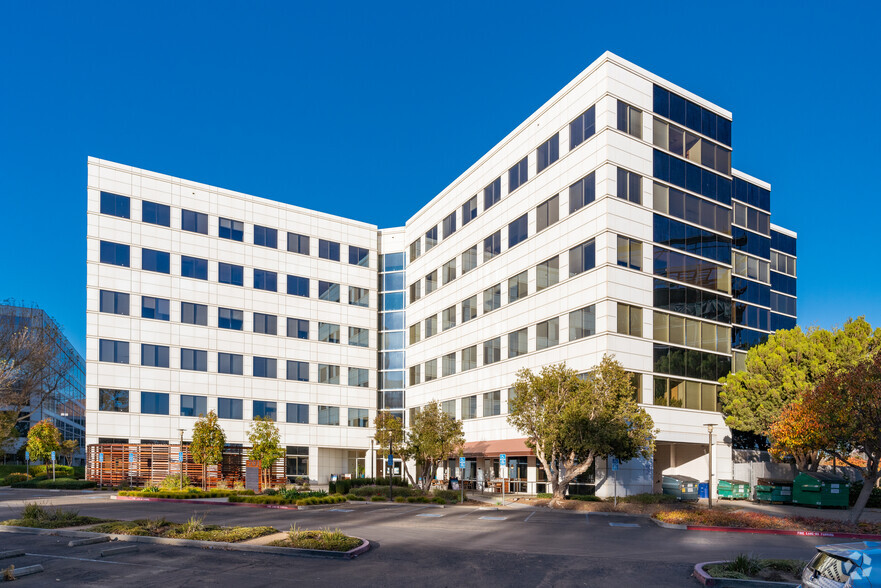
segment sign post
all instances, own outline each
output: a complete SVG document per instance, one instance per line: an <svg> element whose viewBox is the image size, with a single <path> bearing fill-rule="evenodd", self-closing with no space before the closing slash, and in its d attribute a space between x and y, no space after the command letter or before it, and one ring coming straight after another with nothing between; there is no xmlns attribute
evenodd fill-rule
<svg viewBox="0 0 881 588"><path fill-rule="evenodd" d="M53 480L55 480L55 470L56 456L56 452L52 450L51 455L51 459L53 467L52 469L53 471Z"/></svg>
<svg viewBox="0 0 881 588"><path fill-rule="evenodd" d="M393 453L392 440L390 437L389 442L388 464L389 482L389 501L393 503L393 486L392 482L393 470Z"/></svg>
<svg viewBox="0 0 881 588"><path fill-rule="evenodd" d="M103 452L99 452L98 456L99 466L99 487L103 487L103 468L104 456Z"/></svg>
<svg viewBox="0 0 881 588"><path fill-rule="evenodd" d="M507 463L506 454L502 453L499 458L499 461L502 478L502 506L505 507L505 495L507 480Z"/></svg>
<svg viewBox="0 0 881 588"><path fill-rule="evenodd" d="M464 503L464 475L466 464L466 459L464 456L460 456L459 460L460 474L460 503Z"/></svg>
<svg viewBox="0 0 881 588"><path fill-rule="evenodd" d="M611 469L614 473L613 483L614 491L614 505L617 506L617 472L619 468L619 460L615 457L611 457L609 461Z"/></svg>
<svg viewBox="0 0 881 588"><path fill-rule="evenodd" d="M27 451L25 452L26 462L26 472L29 477L29 467L30 455L29 451Z"/></svg>
<svg viewBox="0 0 881 588"><path fill-rule="evenodd" d="M129 466L130 488L133 484L133 476L134 458L134 454L133 452L129 452Z"/></svg>

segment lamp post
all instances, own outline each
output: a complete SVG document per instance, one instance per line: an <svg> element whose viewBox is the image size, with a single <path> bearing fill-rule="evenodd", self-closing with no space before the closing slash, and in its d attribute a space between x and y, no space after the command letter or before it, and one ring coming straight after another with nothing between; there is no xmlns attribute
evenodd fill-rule
<svg viewBox="0 0 881 588"><path fill-rule="evenodd" d="M180 464L179 485L182 492L182 484L184 467L183 464L183 436L185 430L181 428L179 430L180 438L180 442L179 451L180 461L179 459Z"/></svg>
<svg viewBox="0 0 881 588"><path fill-rule="evenodd" d="M713 468L713 432L714 424L710 423L711 424L705 424L708 430L709 439L708 440L708 456L709 460L708 465L709 470L708 483L708 505L711 510L713 505L712 500L712 490Z"/></svg>

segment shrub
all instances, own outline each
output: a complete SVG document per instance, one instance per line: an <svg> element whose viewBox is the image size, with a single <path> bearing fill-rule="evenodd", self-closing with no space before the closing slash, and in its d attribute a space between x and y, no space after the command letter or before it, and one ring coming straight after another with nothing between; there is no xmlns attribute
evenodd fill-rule
<svg viewBox="0 0 881 588"><path fill-rule="evenodd" d="M442 497L438 496L437 496L431 501L437 504L444 505L445 505L447 501Z"/></svg>
<svg viewBox="0 0 881 588"><path fill-rule="evenodd" d="M35 479L19 482L11 485L12 487L19 488L63 489L69 489L74 490L94 488L97 484L93 481L82 480L78 480L70 478L59 478L55 480L49 479Z"/></svg>
<svg viewBox="0 0 881 588"><path fill-rule="evenodd" d="M55 478L68 478L75 479L74 467L55 464ZM38 477L45 476L51 479L52 475L52 465L51 464L34 466L30 468L33 477Z"/></svg>
<svg viewBox="0 0 881 588"><path fill-rule="evenodd" d="M302 530L292 524L287 540L277 541L272 545L310 549L336 551L348 551L357 547L361 544L361 540L344 534L338 529L331 530L327 528L319 530Z"/></svg>
<svg viewBox="0 0 881 588"><path fill-rule="evenodd" d="M728 565L728 570L749 576L757 574L761 569L758 559L751 555L743 554L739 554Z"/></svg>
<svg viewBox="0 0 881 588"><path fill-rule="evenodd" d="M675 496L663 494L642 493L618 498L618 502L640 504L646 505L653 504L657 504L674 503L678 501Z"/></svg>
<svg viewBox="0 0 881 588"><path fill-rule="evenodd" d="M429 503L429 498L425 496L410 496L412 497L407 497L406 499L408 503Z"/></svg>
<svg viewBox="0 0 881 588"><path fill-rule="evenodd" d="M152 485L154 486L149 486L145 487L142 491L144 493L157 493L161 490L158 486Z"/></svg>
<svg viewBox="0 0 881 588"><path fill-rule="evenodd" d="M373 496L371 497L371 501L374 502L387 501L387 498L383 496L380 496L376 495L378 496Z"/></svg>
<svg viewBox="0 0 881 588"><path fill-rule="evenodd" d="M458 503L460 499L461 491L447 490L434 490L434 496L443 498L445 501L453 503ZM467 501L467 492L465 498Z"/></svg>
<svg viewBox="0 0 881 588"><path fill-rule="evenodd" d="M190 485L190 479L184 475L182 479L180 474L172 474L164 478L159 487L165 490L177 490L182 487L187 489Z"/></svg>
<svg viewBox="0 0 881 588"><path fill-rule="evenodd" d="M9 473L1 485L9 485L20 482L24 482L29 480L34 477L24 473Z"/></svg>
<svg viewBox="0 0 881 588"><path fill-rule="evenodd" d="M272 488L264 490L263 494L267 496L274 496L278 494L278 491Z"/></svg>
<svg viewBox="0 0 881 588"><path fill-rule="evenodd" d="M589 502L602 502L603 499L594 495L570 495L567 497L569 500L573 500Z"/></svg>
<svg viewBox="0 0 881 588"><path fill-rule="evenodd" d="M394 497L394 502L399 503L404 503L407 501L407 497L403 496L398 496Z"/></svg>

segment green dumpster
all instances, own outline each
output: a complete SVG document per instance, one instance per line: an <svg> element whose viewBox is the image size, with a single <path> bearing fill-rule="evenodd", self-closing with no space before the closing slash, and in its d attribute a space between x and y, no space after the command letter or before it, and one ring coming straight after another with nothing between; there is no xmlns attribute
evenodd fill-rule
<svg viewBox="0 0 881 588"><path fill-rule="evenodd" d="M698 494L698 480L687 476L679 475L664 475L662 479L662 493L674 496L681 501L697 501L699 497Z"/></svg>
<svg viewBox="0 0 881 588"><path fill-rule="evenodd" d="M720 480L717 486L717 493L720 498L735 499L748 499L750 496L750 485L748 482L739 480Z"/></svg>
<svg viewBox="0 0 881 588"><path fill-rule="evenodd" d="M793 486L792 502L796 504L823 507L837 507L848 508L849 502L850 483L847 479L830 473L818 472L802 472L794 479Z"/></svg>
<svg viewBox="0 0 881 588"><path fill-rule="evenodd" d="M755 487L755 500L758 502L769 502L792 503L792 494L793 482L786 480L778 480L763 478L759 478Z"/></svg>

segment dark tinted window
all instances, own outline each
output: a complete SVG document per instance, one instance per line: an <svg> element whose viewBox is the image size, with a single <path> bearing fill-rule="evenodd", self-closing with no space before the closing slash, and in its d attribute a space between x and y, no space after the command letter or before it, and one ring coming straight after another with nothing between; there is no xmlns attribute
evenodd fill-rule
<svg viewBox="0 0 881 588"><path fill-rule="evenodd" d="M181 322L183 323L207 326L207 319L208 309L207 305L183 302L181 304Z"/></svg>
<svg viewBox="0 0 881 588"><path fill-rule="evenodd" d="M290 337L302 339L308 339L309 327L309 321L303 319L293 318L287 318L287 336Z"/></svg>
<svg viewBox="0 0 881 588"><path fill-rule="evenodd" d="M509 193L513 191L528 180L528 158L524 157L523 159L510 169L508 173L509 175L508 187Z"/></svg>
<svg viewBox="0 0 881 588"><path fill-rule="evenodd" d="M537 172L540 172L559 159L559 134L556 134L537 148Z"/></svg>
<svg viewBox="0 0 881 588"><path fill-rule="evenodd" d="M296 381L309 381L309 364L306 362L288 360L286 367L286 379Z"/></svg>
<svg viewBox="0 0 881 588"><path fill-rule="evenodd" d="M253 377L276 378L277 376L277 363L275 358L253 357Z"/></svg>
<svg viewBox="0 0 881 588"><path fill-rule="evenodd" d="M339 243L322 239L319 239L319 256L320 258L338 261L340 260L340 245Z"/></svg>
<svg viewBox="0 0 881 588"><path fill-rule="evenodd" d="M254 327L253 325L254 332L274 335L277 334L277 317L273 315L258 313L254 313L253 317Z"/></svg>
<svg viewBox="0 0 881 588"><path fill-rule="evenodd" d="M287 294L305 297L309 297L309 279L304 277L288 275L287 278Z"/></svg>
<svg viewBox="0 0 881 588"><path fill-rule="evenodd" d="M308 416L308 405L304 404L287 403L287 416L286 421L289 423L308 424L309 420Z"/></svg>
<svg viewBox="0 0 881 588"><path fill-rule="evenodd" d="M484 188L484 210L488 209L501 199L501 178L497 178L497 179Z"/></svg>
<svg viewBox="0 0 881 588"><path fill-rule="evenodd" d="M222 238L243 242L243 231L244 227L243 222L224 218L219 218L219 237Z"/></svg>
<svg viewBox="0 0 881 588"><path fill-rule="evenodd" d="M569 187L569 208L570 214L580 209L595 200L595 188L596 190L595 174L591 173L574 184Z"/></svg>
<svg viewBox="0 0 881 588"><path fill-rule="evenodd" d="M124 315L129 315L130 309L129 294L125 293L101 290L99 296L99 308L100 312L110 313Z"/></svg>
<svg viewBox="0 0 881 588"><path fill-rule="evenodd" d="M126 341L118 341L102 339L99 342L99 361L125 364L129 363L129 343Z"/></svg>
<svg viewBox="0 0 881 588"><path fill-rule="evenodd" d="M243 375L243 355L224 353L218 353L218 372L224 374Z"/></svg>
<svg viewBox="0 0 881 588"><path fill-rule="evenodd" d="M218 308L218 327L226 329L239 330L243 330L243 311L234 309L224 308Z"/></svg>
<svg viewBox="0 0 881 588"><path fill-rule="evenodd" d="M218 279L219 283L229 284L239 286L243 286L243 267L220 262L218 264Z"/></svg>
<svg viewBox="0 0 881 588"><path fill-rule="evenodd" d="M147 249L142 249L142 269L144 270L170 274L170 254L167 252L158 251Z"/></svg>
<svg viewBox="0 0 881 588"><path fill-rule="evenodd" d="M569 146L570 150L576 147L595 134L595 107L591 106L590 108L572 122L569 127L570 131L570 142Z"/></svg>
<svg viewBox="0 0 881 588"><path fill-rule="evenodd" d="M142 310L141 314L142 318L161 320L170 321L170 305L169 300L165 299L143 296L142 297Z"/></svg>
<svg viewBox="0 0 881 588"><path fill-rule="evenodd" d="M528 236L528 230L527 215L525 214L509 224L508 246L509 248L525 240Z"/></svg>
<svg viewBox="0 0 881 588"><path fill-rule="evenodd" d="M141 344L141 366L161 367L168 368L169 366L169 347L149 344Z"/></svg>
<svg viewBox="0 0 881 588"><path fill-rule="evenodd" d="M101 192L100 196L101 200L100 208L102 214L106 214L124 218L130 218L130 199L127 197L106 192Z"/></svg>
<svg viewBox="0 0 881 588"><path fill-rule="evenodd" d="M208 260L186 256L181 256L181 276L186 277L204 280L207 280L208 268Z"/></svg>
<svg viewBox="0 0 881 588"><path fill-rule="evenodd" d="M188 349L181 349L181 369L186 370L203 371L207 371L207 351Z"/></svg>
<svg viewBox="0 0 881 588"><path fill-rule="evenodd" d="M207 414L207 396L180 395L180 416L199 417Z"/></svg>
<svg viewBox="0 0 881 588"><path fill-rule="evenodd" d="M277 406L275 402L254 400L253 403L253 418L259 417L270 420L275 421L277 420Z"/></svg>
<svg viewBox="0 0 881 588"><path fill-rule="evenodd" d="M129 391L125 390L111 389L105 389L99 389L99 410L113 412L129 412Z"/></svg>
<svg viewBox="0 0 881 588"><path fill-rule="evenodd" d="M308 236L292 233L287 233L287 251L306 255L310 255L310 239Z"/></svg>
<svg viewBox="0 0 881 588"><path fill-rule="evenodd" d="M208 217L206 214L187 210L181 210L181 226L182 230L206 234L208 233Z"/></svg>
<svg viewBox="0 0 881 588"><path fill-rule="evenodd" d="M169 395L165 393L141 392L141 413L148 414L169 415Z"/></svg>
<svg viewBox="0 0 881 588"><path fill-rule="evenodd" d="M110 264L126 267L130 267L130 246L104 241L100 241L100 262Z"/></svg>
<svg viewBox="0 0 881 588"><path fill-rule="evenodd" d="M276 229L255 225L254 228L254 244L272 248L277 248L277 233Z"/></svg>
<svg viewBox="0 0 881 588"><path fill-rule="evenodd" d="M218 418L242 420L243 416L242 412L243 406L243 401L240 399L218 398Z"/></svg>
<svg viewBox="0 0 881 588"><path fill-rule="evenodd" d="M170 207L166 205L147 201L142 201L142 222L154 224L168 227L170 224Z"/></svg>
<svg viewBox="0 0 881 588"><path fill-rule="evenodd" d="M264 290L275 292L277 291L277 274L266 270L254 269L254 288Z"/></svg>
<svg viewBox="0 0 881 588"><path fill-rule="evenodd" d="M367 267L369 262L369 253L368 249L352 246L348 246L349 254L349 264Z"/></svg>

